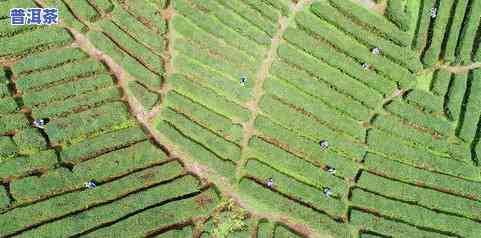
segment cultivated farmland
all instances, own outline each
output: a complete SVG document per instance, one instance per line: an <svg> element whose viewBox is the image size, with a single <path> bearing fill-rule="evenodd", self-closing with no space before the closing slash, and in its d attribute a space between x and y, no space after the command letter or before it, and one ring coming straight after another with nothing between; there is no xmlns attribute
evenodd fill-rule
<svg viewBox="0 0 481 238"><path fill-rule="evenodd" d="M433 237L480 238L481 231L481 0L0 0L0 238L21 237L244 237L273 238L290 237L375 238L398 237ZM10 8L58 8L60 24L11 26Z"/></svg>

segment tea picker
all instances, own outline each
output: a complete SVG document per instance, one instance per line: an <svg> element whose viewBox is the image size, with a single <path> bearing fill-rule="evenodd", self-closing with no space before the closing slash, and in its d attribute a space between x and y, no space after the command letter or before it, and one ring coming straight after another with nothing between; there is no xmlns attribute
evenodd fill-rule
<svg viewBox="0 0 481 238"><path fill-rule="evenodd" d="M436 18L437 16L437 8L432 8L431 11L431 18Z"/></svg>
<svg viewBox="0 0 481 238"><path fill-rule="evenodd" d="M324 187L323 189L323 193L326 197L330 197L334 194L333 193L329 187Z"/></svg>
<svg viewBox="0 0 481 238"><path fill-rule="evenodd" d="M268 178L266 182L267 187L272 188L273 186L273 179L272 178Z"/></svg>
<svg viewBox="0 0 481 238"><path fill-rule="evenodd" d="M95 181L93 180L91 180L85 183L84 184L85 187L91 189L95 188L97 186Z"/></svg>
<svg viewBox="0 0 481 238"><path fill-rule="evenodd" d="M37 128L44 129L46 124L50 121L48 118L44 118L42 119L37 119L33 121L33 126Z"/></svg>
<svg viewBox="0 0 481 238"><path fill-rule="evenodd" d="M369 70L370 66L369 64L365 63L364 63L361 65L362 69L367 70Z"/></svg>
<svg viewBox="0 0 481 238"><path fill-rule="evenodd" d="M241 77L240 82L241 86L245 86L247 83L247 78L245 77Z"/></svg>

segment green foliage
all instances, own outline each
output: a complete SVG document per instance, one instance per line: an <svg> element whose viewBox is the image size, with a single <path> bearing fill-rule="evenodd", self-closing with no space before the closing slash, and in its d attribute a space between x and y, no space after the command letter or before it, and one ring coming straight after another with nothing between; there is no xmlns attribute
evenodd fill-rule
<svg viewBox="0 0 481 238"><path fill-rule="evenodd" d="M86 1L66 0L65 2L69 7L74 15L84 20L90 21L94 21L99 17L100 17L96 10Z"/></svg>
<svg viewBox="0 0 481 238"><path fill-rule="evenodd" d="M366 157L365 162L366 168L370 171L374 171L378 174L382 174L388 177L404 182L412 184L418 184L423 187L432 188L438 191L447 191L450 193L472 198L479 201L481 200L481 184L477 182L463 179L447 175L431 172L423 169L410 166L407 164L398 162L392 159L369 153Z"/></svg>
<svg viewBox="0 0 481 238"><path fill-rule="evenodd" d="M98 230L90 234L91 237L104 237L108 234L112 234L116 237L131 237L137 235L147 235L149 230L153 230L163 226L174 224L192 217L210 213L219 202L218 196L212 188L194 197L175 201L166 204L146 211L136 216L131 217L107 228ZM157 194L154 201L158 201ZM192 183L186 183L192 187ZM186 185L182 183L182 187L186 187ZM137 229L131 229L134 225ZM170 195L173 193L166 192ZM176 188L177 191L181 189ZM158 217L160 213L162 216Z"/></svg>
<svg viewBox="0 0 481 238"><path fill-rule="evenodd" d="M415 125L411 125L404 120L395 116L377 116L373 122L373 126L383 130L384 132L401 137L403 141L408 142L418 147L425 148L430 151L444 156L459 160L470 161L470 150L468 145L464 143L451 142L449 138L437 136L434 136L428 131Z"/></svg>
<svg viewBox="0 0 481 238"><path fill-rule="evenodd" d="M471 62L472 51L474 47L475 42L477 42L476 38L476 32L478 31L481 20L481 2L477 1L473 1L470 5L469 12L468 10L465 17L466 19L462 30L459 39L457 52L458 56L457 61L459 63L466 64Z"/></svg>
<svg viewBox="0 0 481 238"><path fill-rule="evenodd" d="M0 159L0 177L1 179L17 177L26 175L34 171L39 171L53 168L57 162L56 153L52 150L41 151L31 156L20 156L2 161Z"/></svg>
<svg viewBox="0 0 481 238"><path fill-rule="evenodd" d="M35 53L27 56L14 64L12 68L13 73L17 75L23 73L27 73L33 71L40 70L44 70L49 67L53 67L58 65L63 64L69 63L73 61L76 61L87 58L87 54L77 48L56 48L43 52L39 53Z"/></svg>
<svg viewBox="0 0 481 238"><path fill-rule="evenodd" d="M311 205L317 209L324 211L331 216L341 218L347 209L347 205L343 201L326 197L322 195L322 190L297 181L288 176L285 175L263 163L257 160L251 159L246 164L244 170L245 176L254 178L258 181L265 182L271 177L274 183L273 187L277 191L299 201L301 201ZM326 172L320 172L321 173L328 173Z"/></svg>
<svg viewBox="0 0 481 238"><path fill-rule="evenodd" d="M229 118L236 119L242 121L247 121L250 115L248 111L244 108L232 101L228 99L223 97L219 97L213 90L200 86L197 80L191 80L182 75L174 74L171 78L172 80L170 85L174 88L176 92L193 100L211 109L215 107L215 111Z"/></svg>
<svg viewBox="0 0 481 238"><path fill-rule="evenodd" d="M455 74L453 77L448 94L447 108L450 118L454 120L458 120L460 119L461 111L465 93L467 89L468 75L467 73L463 73L459 74Z"/></svg>
<svg viewBox="0 0 481 238"><path fill-rule="evenodd" d="M314 115L307 113L296 113L297 111L293 108L283 103L269 95L265 95L259 103L261 109L269 119L290 129L297 132L303 136L317 142L321 140L326 140L330 141L334 150L339 151L345 151L351 157L357 159L361 158L365 150L364 146L362 145L353 138L341 133L343 131L333 127L323 121L330 122L335 125L333 122L338 122L341 126L343 122L341 119L335 120L340 117L329 113L323 114ZM350 120L343 119L346 121L350 121L352 126L359 130L366 130ZM322 109L318 106L317 110ZM361 135L360 133L354 135ZM296 122L302 122L302 124Z"/></svg>
<svg viewBox="0 0 481 238"><path fill-rule="evenodd" d="M441 52L442 46L443 41L440 39L443 39L445 34L448 30L448 22L450 19L451 8L452 8L455 0L445 0L440 2L437 8L437 15L435 19L434 26L432 29L432 39L429 46L425 51L422 59L424 64L427 66L433 66L438 60Z"/></svg>
<svg viewBox="0 0 481 238"><path fill-rule="evenodd" d="M141 141L146 139L146 136L140 127L133 127L131 128L121 129L103 134L93 137L86 138L85 140L79 142L68 146L63 148L61 152L61 156L62 160L68 163L76 163L83 159L94 157L95 155L100 154L106 151L113 150L126 146L133 143Z"/></svg>
<svg viewBox="0 0 481 238"><path fill-rule="evenodd" d="M18 154L25 155L32 155L41 150L43 150L47 149L47 143L44 137L39 131L38 129L33 128L29 128L17 132L12 138L18 148Z"/></svg>
<svg viewBox="0 0 481 238"><path fill-rule="evenodd" d="M5 136L1 136L0 139L0 149L1 147L0 153L0 157L9 157L13 155L17 152L17 148L14 142L11 137Z"/></svg>
<svg viewBox="0 0 481 238"><path fill-rule="evenodd" d="M479 131L476 130L480 126L481 116L481 92L481 74L481 70L475 70L469 78L470 82L467 83L470 85L469 92L466 92L465 106L464 104L463 107L464 110L462 119L463 119L460 123L461 125L459 129L459 137L466 141L473 141L477 134L479 135Z"/></svg>
<svg viewBox="0 0 481 238"><path fill-rule="evenodd" d="M384 198L360 189L354 189L352 193L352 201L355 206L370 209L375 212L385 215L394 219L401 219L414 225L425 227L431 227L441 231L453 233L460 236L469 237L476 237L481 228L477 224L477 222L468 219L436 212L428 209L394 200Z"/></svg>
<svg viewBox="0 0 481 238"><path fill-rule="evenodd" d="M25 105L32 107L41 104L47 104L57 101L63 100L73 96L78 96L82 94L94 91L97 91L97 95L99 90L111 86L113 86L114 82L112 77L106 74L101 74L96 76L68 82L58 85L56 85L40 91L28 92L23 95L23 100Z"/></svg>
<svg viewBox="0 0 481 238"><path fill-rule="evenodd" d="M187 137L178 129L173 125L165 121L159 121L156 128L164 134L169 140L173 141L177 146L191 155L195 155L196 160L212 169L218 173L218 174L227 178L232 179L235 173L235 164L231 161L222 159L218 156L210 151L201 144Z"/></svg>
<svg viewBox="0 0 481 238"><path fill-rule="evenodd" d="M321 189L326 186L331 188L335 195L342 197L348 193L348 186L346 181L340 180L329 174L321 171L321 169L313 164L287 153L271 144L268 143L256 137L255 137L250 140L249 147L256 152L256 158L262 162L269 165L274 169L299 181L312 186L318 189Z"/></svg>
<svg viewBox="0 0 481 238"><path fill-rule="evenodd" d="M251 180L245 178L240 181L239 187L242 194L248 195L255 199L260 203L267 205L269 212L282 213L287 214L294 219L299 219L303 221L303 224L309 225L317 231L323 233L327 231L337 237L349 237L349 231L342 223L338 223L327 216L290 200L283 196L277 193L273 193L269 190Z"/></svg>
<svg viewBox="0 0 481 238"><path fill-rule="evenodd" d="M481 58L479 43L480 1L376 0L375 4L349 0L300 1L284 0L143 0L71 0L17 1L0 1L0 183L0 236L39 237L246 237L254 235L270 238L316 236L345 237L479 237L481 189L479 166L480 144L481 71L458 67ZM54 7L60 9L60 24L51 26L11 26L8 11L14 7ZM44 129L32 128L32 119L50 118ZM89 179L97 182L97 188L84 188ZM331 188L332 196L323 195L325 186ZM273 187L264 184L269 177L273 179ZM436 18L431 16L432 7L438 9ZM321 140L329 141L327 149L320 145ZM336 168L336 174L327 173L326 168Z"/></svg>
<svg viewBox="0 0 481 238"><path fill-rule="evenodd" d="M6 97L4 98L0 98L0 113L5 114L16 112L18 110L18 106L14 98L10 97Z"/></svg>
<svg viewBox="0 0 481 238"><path fill-rule="evenodd" d="M117 101L122 97L120 90L115 86L104 88L97 91L87 91L86 93L78 94L71 95L65 99L61 100L57 100L46 104L42 104L32 107L32 114L34 118L47 118L64 116L72 113L77 112L88 110L92 108L97 107L102 104ZM79 89L79 91L83 91L88 88ZM76 84L80 84L77 81ZM63 92L59 92L60 94Z"/></svg>
<svg viewBox="0 0 481 238"><path fill-rule="evenodd" d="M424 0L426 1L422 1L421 10L420 8L418 23L415 38L413 41L412 48L420 53L423 50L427 43L428 39L428 34L430 23L432 19L431 16L431 12L436 2L435 0Z"/></svg>
<svg viewBox="0 0 481 238"><path fill-rule="evenodd" d="M452 74L445 70L438 70L434 72L432 81L431 85L431 90L435 95L443 97L448 93L449 85L451 80Z"/></svg>
<svg viewBox="0 0 481 238"><path fill-rule="evenodd" d="M309 73L324 80L334 87L330 90L336 89L361 102L370 108L376 108L381 100L382 95L373 89L365 85L361 82L344 74L339 70L326 64L319 59L307 53L297 49L290 45L283 44L278 48L278 53L281 58L298 67L302 68ZM357 67L361 67L360 63ZM363 97L359 96L363 94Z"/></svg>
<svg viewBox="0 0 481 238"><path fill-rule="evenodd" d="M52 143L61 144L71 143L74 140L79 137L88 136L94 133L106 132L112 127L128 121L130 117L127 106L120 102L115 102L102 105L102 106L85 111L52 121L46 126L46 132L49 136Z"/></svg>
<svg viewBox="0 0 481 238"><path fill-rule="evenodd" d="M222 137L213 133L185 117L185 116L176 112L171 109L166 109L161 113L162 118L167 121L174 125L182 134L191 138L198 143L202 144L210 150L215 151L218 156L222 158L227 160L238 161L240 158L240 148L236 145L227 141Z"/></svg>
<svg viewBox="0 0 481 238"><path fill-rule="evenodd" d="M387 18L388 18L402 30L404 31L408 31L410 26L410 24L409 26L411 16L408 14L411 12L406 11L406 1L396 0L389 0L387 5L386 14Z"/></svg>
<svg viewBox="0 0 481 238"><path fill-rule="evenodd" d="M26 32L25 34L17 35L3 39L2 38L2 43L0 46L0 57L7 56L22 54L28 53L36 48L58 46L66 44L72 40L71 36L69 34L65 29L57 28L43 28L38 30L30 31Z"/></svg>
<svg viewBox="0 0 481 238"><path fill-rule="evenodd" d="M444 53L444 60L450 62L454 62L456 58L456 49L458 42L460 38L460 32L464 25L464 17L467 10L469 0L459 0L455 2L456 6L455 7L455 11L453 15L452 14L451 26L449 30L449 35L447 35L447 42L445 48L443 49Z"/></svg>
<svg viewBox="0 0 481 238"><path fill-rule="evenodd" d="M420 238L429 237L434 237L447 238L451 236L441 234L436 232L436 233L423 230L410 225L381 217L375 216L375 215L357 210L352 210L351 215L351 220L352 224L359 226L361 229L375 232L381 234L389 236L406 237ZM378 238L378 236L374 236L363 234L362 233L361 238Z"/></svg>
<svg viewBox="0 0 481 238"><path fill-rule="evenodd" d="M51 219L71 212L80 211L100 203L105 199L119 199L105 206L99 206L85 211L77 216L72 216L48 224L39 228L30 230L22 235L26 237L48 236L52 234L57 234L60 229L64 235L72 235L86 231L103 223L111 222L123 217L123 211L128 214L140 209L189 193L197 191L198 180L191 176L186 176L164 185L157 186L144 191L125 196L129 193L165 181L165 176L160 172L163 167L158 167L145 171L141 171L107 184L102 185L90 190L58 196L43 202L36 203L31 211L19 210L11 211L10 216L19 219L29 216L29 220L24 220L15 224L5 224L2 234L6 234L20 225L27 225L47 219ZM131 237L131 232L142 232L141 226L151 226L160 222L166 222L166 219L144 219L142 223L138 223L137 229L132 229L130 222L140 217L152 218L161 213L152 213L160 208L164 213L166 208L172 212L182 215L189 214L189 208L171 206L169 203L156 209L132 217L105 229L100 229L88 235L92 237L102 234L115 232L115 237ZM54 208L40 214L30 214L34 211L41 211L47 208ZM188 212L179 212L183 208Z"/></svg>
<svg viewBox="0 0 481 238"><path fill-rule="evenodd" d="M102 28L106 35L116 43L122 49L123 49L130 55L140 62L147 69L152 71L157 74L163 73L163 66L161 62L161 56L157 55L150 49L145 46L137 41L126 33L122 31L120 27L111 21L102 20L104 21L99 22L99 26Z"/></svg>
<svg viewBox="0 0 481 238"><path fill-rule="evenodd" d="M282 145L282 144L289 145L289 150L301 156L304 160L308 160L312 163L337 168L337 174L343 177L350 178L354 178L358 170L358 166L355 161L360 161L362 157L356 157L356 152L351 145L343 147L337 146L344 143L337 141L331 146L329 150L325 151L319 150L319 141L307 138L279 125L266 117L259 115L255 121L255 129L264 137L266 137Z"/></svg>
<svg viewBox="0 0 481 238"><path fill-rule="evenodd" d="M208 108L194 101L183 95L174 91L170 91L167 96L167 101L164 102L164 104L172 108L173 110L183 114L200 124L205 126L219 135L223 135L226 139L234 142L237 144L239 144L242 138L242 127L238 124L232 124L232 121L228 118L214 111L209 110Z"/></svg>
<svg viewBox="0 0 481 238"><path fill-rule="evenodd" d="M422 69L422 66L417 55L408 48L397 45L388 39L383 38L371 32L370 29L366 29L361 25L354 22L347 16L329 4L322 2L323 1L312 4L311 9L312 12L350 35L369 47L372 48L378 47L382 49L384 54L394 61L406 67L412 71L418 71Z"/></svg>
<svg viewBox="0 0 481 238"><path fill-rule="evenodd" d="M64 1L60 0L44 0L45 7L53 7L58 8L59 12L61 12L61 14L59 17L60 21L65 23L67 25L72 27L78 31L84 32L87 28L85 24L78 20L76 16L71 12L69 7Z"/></svg>
<svg viewBox="0 0 481 238"><path fill-rule="evenodd" d="M389 104L385 106L386 110L395 114L413 123L425 128L431 129L435 133L443 135L447 135L451 133L453 128L446 118L442 116L430 114L426 112L420 110L415 106L410 104L404 103L399 100L395 100Z"/></svg>
<svg viewBox="0 0 481 238"><path fill-rule="evenodd" d="M357 185L369 191L402 201L413 203L447 213L456 214L474 219L480 219L481 215L477 211L481 209L481 205L479 202L465 199L460 197L447 194L439 193L430 189L426 189L388 179L368 173L362 173Z"/></svg>
<svg viewBox="0 0 481 238"><path fill-rule="evenodd" d="M19 112L15 113L9 114L1 114L0 117L0 133L6 133L26 128L30 126L30 123L27 118L23 113Z"/></svg>
<svg viewBox="0 0 481 238"><path fill-rule="evenodd" d="M105 66L93 59L89 59L81 62L74 62L57 67L42 71L37 71L20 78L16 82L17 88L22 91L25 92L31 91L39 87L45 86L49 84L56 83L75 78L83 76L89 76L93 74L98 73L105 71Z"/></svg>
<svg viewBox="0 0 481 238"><path fill-rule="evenodd" d="M211 233L212 237L219 238L225 238L230 237L234 233L245 230L248 228L245 220L247 219L248 215L247 211L241 208L231 200L227 200L220 203L219 207L223 207L222 208L221 212L216 213L215 211L212 215L212 219L214 224L213 230L209 233Z"/></svg>
<svg viewBox="0 0 481 238"><path fill-rule="evenodd" d="M375 129L368 132L368 143L372 149L371 150L382 154L408 164L426 169L428 170L435 171L462 177L475 179L479 178L479 173L476 168L466 162L440 156L429 152L422 148L413 146L408 143L397 138L381 132Z"/></svg>
<svg viewBox="0 0 481 238"><path fill-rule="evenodd" d="M2 209L8 206L10 202L10 198L9 198L6 190L3 186L1 187L0 188L0 209Z"/></svg>
<svg viewBox="0 0 481 238"><path fill-rule="evenodd" d="M140 63L134 58L122 50L104 34L100 32L91 31L87 33L87 36L92 43L93 43L95 47L109 55L114 61L125 69L129 74L137 79L146 85L152 88L158 88L160 85L160 76L152 72L147 69Z"/></svg>
<svg viewBox="0 0 481 238"><path fill-rule="evenodd" d="M399 29L393 24L380 16L374 13L365 10L360 6L350 1L340 0L329 0L330 3L344 13L351 16L364 24L376 33L403 46L407 46L410 40L408 33L404 32Z"/></svg>

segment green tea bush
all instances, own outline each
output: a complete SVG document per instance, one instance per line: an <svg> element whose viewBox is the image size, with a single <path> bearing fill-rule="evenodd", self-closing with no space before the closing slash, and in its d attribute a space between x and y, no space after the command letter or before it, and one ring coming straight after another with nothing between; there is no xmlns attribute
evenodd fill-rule
<svg viewBox="0 0 481 238"><path fill-rule="evenodd" d="M396 0L389 0L387 4L386 13L387 13L386 17L389 19L398 27L403 31L408 31L410 27L410 19L411 17L406 9L406 1Z"/></svg>
<svg viewBox="0 0 481 238"><path fill-rule="evenodd" d="M310 185L318 189L322 189L324 187L330 187L334 193L342 197L348 193L348 187L346 182L338 179L326 172L320 172L320 168L307 161L301 159L291 154L287 153L283 150L269 143L268 143L257 137L253 137L249 143L250 148L255 151L258 159L262 162L268 164L273 168L280 172L308 185Z"/></svg>
<svg viewBox="0 0 481 238"><path fill-rule="evenodd" d="M439 6L437 6L437 16L435 19L434 26L432 29L432 34L429 47L425 51L422 59L425 66L433 66L438 61L443 45L442 45L445 37L445 33L449 30L448 28L451 15L451 8L453 8L454 0L446 0L444 1L440 1Z"/></svg>
<svg viewBox="0 0 481 238"><path fill-rule="evenodd" d="M250 115L249 111L245 108L230 100L215 93L212 89L203 87L198 84L197 80L193 80L189 79L185 76L178 74L176 74L171 77L172 78L171 85L178 93L189 98L194 101L229 118L235 118L241 121L247 121Z"/></svg>
<svg viewBox="0 0 481 238"><path fill-rule="evenodd" d="M99 208L90 209L108 201L114 202L115 200L119 200L124 208L130 207L136 210L144 208L144 202L135 202L143 194L137 192L149 187L158 184L171 178L166 176L161 172L162 166L153 168L146 174L147 171L140 171L114 181L98 186L94 189L86 190L81 190L77 192L69 193L36 203L28 207L18 208L7 213L10 218L17 222L11 222L8 220L0 220L2 228L0 235L7 235L45 221L54 219L70 213L81 211L97 211L102 208L102 213L106 218L120 214L111 212L118 209L110 210L109 206L99 206ZM159 202L159 196L167 195L170 199L197 190L196 184L198 180L190 176L181 179L177 180L172 183L156 187L150 190L144 191L152 195L144 197L145 200L149 198ZM49 226L42 226L42 229L33 229L29 231L35 236L42 234L48 236L54 232L58 232L58 226L61 225L63 232L84 228L84 224L77 220L73 223L67 220L63 224L63 218L54 223L49 223ZM167 190L159 193L159 188L161 192L163 187L166 186ZM54 231L47 229L52 226L55 227ZM76 218L76 216L70 216L68 219ZM96 220L94 226L99 224ZM28 232L23 234L28 237ZM148 178L142 177L148 174ZM108 213L103 209L109 209ZM92 222L89 218L86 222ZM126 207L124 204L130 204ZM129 194L133 195L125 197Z"/></svg>
<svg viewBox="0 0 481 238"><path fill-rule="evenodd" d="M403 182L429 188L438 191L443 191L461 196L468 197L476 200L481 201L481 184L477 182L455 177L448 175L430 172L424 169L414 167L404 163L401 163L392 159L383 157L369 152L365 161L366 169Z"/></svg>
<svg viewBox="0 0 481 238"><path fill-rule="evenodd" d="M35 89L39 87L44 87L49 84L56 83L78 77L85 76L89 76L93 74L103 72L106 70L104 65L93 59L88 59L87 61L79 62L73 62L68 64L62 65L58 67L42 71L35 72L24 76L20 78L16 81L16 85L18 89L26 93Z"/></svg>
<svg viewBox="0 0 481 238"><path fill-rule="evenodd" d="M196 161L205 166L207 166L219 174L229 179L233 179L235 172L235 163L229 160L225 160L221 158L200 144L187 137L179 130L173 125L165 121L162 121L157 124L157 129L162 132L165 136L176 144L180 148L187 153L191 155L196 155Z"/></svg>
<svg viewBox="0 0 481 238"><path fill-rule="evenodd" d="M460 33L463 27L463 22L466 11L470 11L467 8L469 0L460 0L455 3L456 4L454 14L452 15L451 26L446 33L448 33L447 38L447 42L445 48L443 49L444 53L443 60L450 62L455 62L456 58L456 49L460 35Z"/></svg>
<svg viewBox="0 0 481 238"><path fill-rule="evenodd" d="M369 213L354 209L351 212L351 223L359 227L364 230L372 231L384 235L389 236L406 237L408 236L414 238L434 237L445 238L452 237L444 234L431 231L427 231L416 227L412 225L389 219L383 217L379 217ZM367 236L363 233L360 238L376 238L379 236Z"/></svg>
<svg viewBox="0 0 481 238"><path fill-rule="evenodd" d="M53 168L57 163L57 158L55 152L52 150L41 151L31 156L19 156L13 159L9 159L1 162L0 171L0 179L11 178L22 176L24 176L33 171L37 170L44 170Z"/></svg>
<svg viewBox="0 0 481 238"><path fill-rule="evenodd" d="M106 74L101 74L91 77L87 78L83 78L79 80L71 81L44 89L40 91L26 92L23 96L24 104L30 107L35 106L41 104L47 104L56 101L65 99L74 96L78 96L85 93L102 89L108 87L115 85L113 79L110 75Z"/></svg>
<svg viewBox="0 0 481 238"><path fill-rule="evenodd" d="M353 189L352 196L353 204L357 207L366 208L389 217L396 219L418 226L436 229L442 231L456 234L460 236L471 237L476 237L481 228L477 224L477 222L464 218L437 212L418 206L384 198L372 193L369 193L359 189Z"/></svg>
<svg viewBox="0 0 481 238"><path fill-rule="evenodd" d="M468 73L462 73L460 74L454 74L450 88L448 92L447 104L447 108L449 116L452 120L460 120L461 110L465 94L467 89L468 77Z"/></svg>
<svg viewBox="0 0 481 238"><path fill-rule="evenodd" d="M88 56L87 54L78 48L55 48L44 52L36 53L29 55L15 63L12 67L12 71L15 75L19 75L23 73L28 73L32 71L45 70L51 67L55 67L59 65L69 63L75 61L85 60Z"/></svg>
<svg viewBox="0 0 481 238"><path fill-rule="evenodd" d="M428 170L440 172L468 178L476 178L480 176L476 173L475 168L466 162L440 156L429 152L422 148L416 147L398 138L394 137L375 129L369 131L368 139L368 144L372 147L374 151L381 153L399 161L407 163L411 165L427 169Z"/></svg>
<svg viewBox="0 0 481 238"><path fill-rule="evenodd" d="M319 164L336 168L337 172L337 175L348 178L354 178L359 167L355 161L359 161L362 159L354 157L358 154L350 154L356 150L351 152L353 146L339 147L337 144L331 145L329 150L325 151L319 150L319 141L315 141L298 134L288 129L283 127L264 116L258 115L255 122L255 129L260 132L262 136L278 142L281 144L288 144L289 150L299 154L303 159L315 164Z"/></svg>
<svg viewBox="0 0 481 238"><path fill-rule="evenodd" d="M466 18L463 29L462 29L459 40L457 52L457 63L467 64L472 61L471 57L472 55L477 31L478 31L481 20L481 2L477 1L472 1L469 7L469 10L465 17Z"/></svg>
<svg viewBox="0 0 481 238"><path fill-rule="evenodd" d="M231 120L227 117L218 113L214 110L212 110L198 103L197 102L174 91L170 91L167 96L167 99L164 103L174 110L183 114L196 121L200 124L205 126L217 134L222 135L227 139L239 145L242 138L242 127L238 124L233 124Z"/></svg>

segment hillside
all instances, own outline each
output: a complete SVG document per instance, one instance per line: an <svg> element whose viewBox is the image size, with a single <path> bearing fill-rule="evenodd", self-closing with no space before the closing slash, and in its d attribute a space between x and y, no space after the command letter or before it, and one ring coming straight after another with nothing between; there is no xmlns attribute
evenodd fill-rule
<svg viewBox="0 0 481 238"><path fill-rule="evenodd" d="M481 237L481 24L481 0L40 0L0 0L0 237L251 237L264 238L299 237L365 238L406 237ZM50 25L12 25L10 11L14 8L58 8L59 23Z"/></svg>

